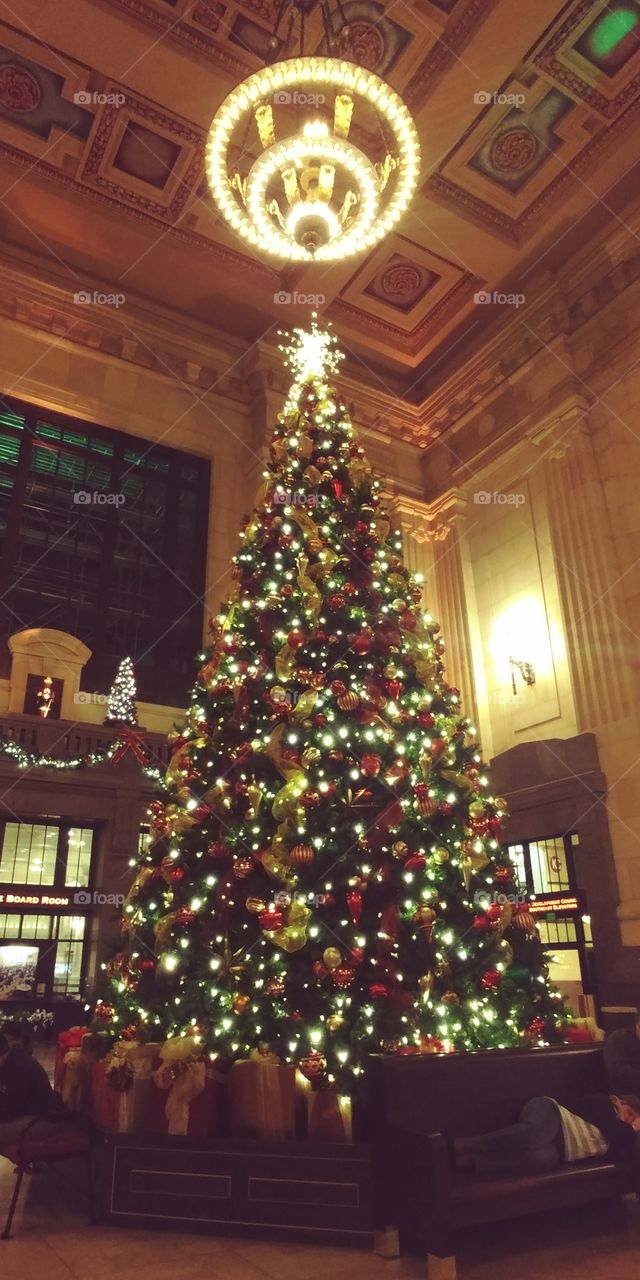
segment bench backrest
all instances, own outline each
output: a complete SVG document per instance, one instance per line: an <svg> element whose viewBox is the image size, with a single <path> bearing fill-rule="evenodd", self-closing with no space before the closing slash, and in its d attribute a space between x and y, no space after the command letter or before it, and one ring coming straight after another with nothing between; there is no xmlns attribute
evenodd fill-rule
<svg viewBox="0 0 640 1280"><path fill-rule="evenodd" d="M379 1135L387 1120L396 1121L404 1127L418 1132L441 1133L458 1136L482 1132L510 1123L516 1119L523 1104L533 1096L548 1095L568 1105L572 1098L584 1093L607 1092L601 1045L567 1046L545 1049L507 1050L407 1057L373 1055L369 1061L369 1117L371 1130Z"/></svg>

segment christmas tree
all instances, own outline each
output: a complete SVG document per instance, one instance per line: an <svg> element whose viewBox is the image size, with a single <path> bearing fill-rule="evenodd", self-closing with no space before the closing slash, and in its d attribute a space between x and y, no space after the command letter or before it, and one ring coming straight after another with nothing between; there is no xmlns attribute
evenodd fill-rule
<svg viewBox="0 0 640 1280"><path fill-rule="evenodd" d="M125 657L120 663L115 679L107 699L107 714L104 724L137 726L136 687L133 664L130 657Z"/></svg>
<svg viewBox="0 0 640 1280"><path fill-rule="evenodd" d="M403 566L401 543L381 502L381 490L352 431L345 404L328 383L340 359L333 337L314 325L309 333L296 329L287 357L294 381L274 433L264 483L234 562L234 584L200 668L184 727L175 739L163 797L152 803L152 843L141 859L124 909L122 949L111 964L113 1027L131 1039L194 1033L210 1053L243 1059L260 1047L352 1093L369 1052L447 1051L546 1043L558 1037L565 1015L561 998L550 986L533 918L518 889L513 866L499 842L504 802L490 794L479 749L445 674L439 626L421 610L421 587Z"/></svg>

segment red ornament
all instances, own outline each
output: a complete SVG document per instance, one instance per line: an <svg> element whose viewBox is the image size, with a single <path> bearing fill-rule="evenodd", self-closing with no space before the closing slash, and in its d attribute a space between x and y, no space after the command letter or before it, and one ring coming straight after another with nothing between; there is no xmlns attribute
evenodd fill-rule
<svg viewBox="0 0 640 1280"><path fill-rule="evenodd" d="M304 633L299 629L292 629L288 634L287 640L290 647L293 648L297 648L304 644L305 640Z"/></svg>
<svg viewBox="0 0 640 1280"><path fill-rule="evenodd" d="M317 807L320 803L321 799L319 791L309 789L302 793L300 797L300 802L305 808L309 809Z"/></svg>
<svg viewBox="0 0 640 1280"><path fill-rule="evenodd" d="M150 957L145 957L140 960L138 966L141 972L150 972L156 969L156 960Z"/></svg>
<svg viewBox="0 0 640 1280"><path fill-rule="evenodd" d="M343 965L331 970L331 978L335 985L342 989L349 987L353 982L355 978L355 972L353 968Z"/></svg>
<svg viewBox="0 0 640 1280"><path fill-rule="evenodd" d="M385 684L386 689L390 697L396 699L401 695L404 686L400 680L396 679L388 679Z"/></svg>
<svg viewBox="0 0 640 1280"><path fill-rule="evenodd" d="M342 587L342 591L346 596L351 597L357 594L357 587L351 582L345 582Z"/></svg>
<svg viewBox="0 0 640 1280"><path fill-rule="evenodd" d="M352 647L355 653L362 655L367 653L370 651L372 644L372 635L367 631L364 630L352 639Z"/></svg>
<svg viewBox="0 0 640 1280"><path fill-rule="evenodd" d="M311 1052L301 1059L298 1063L298 1067L302 1074L309 1080L318 1078L324 1075L327 1069L327 1060L323 1055L313 1049Z"/></svg>
<svg viewBox="0 0 640 1280"><path fill-rule="evenodd" d="M501 903L493 902L486 908L486 917L493 923L500 921L503 913Z"/></svg>
<svg viewBox="0 0 640 1280"><path fill-rule="evenodd" d="M370 547L366 547L361 553L361 557L364 561L368 563L372 563L375 558L376 554L375 548Z"/></svg>
<svg viewBox="0 0 640 1280"><path fill-rule="evenodd" d="M404 864L404 868L409 871L422 869L426 864L426 860L425 856L419 853L414 853L407 858Z"/></svg>
<svg viewBox="0 0 640 1280"><path fill-rule="evenodd" d="M418 813L424 817L431 817L438 811L438 805L437 801L428 795L421 797L417 797L415 806Z"/></svg>
<svg viewBox="0 0 640 1280"><path fill-rule="evenodd" d="M94 1012L94 1016L96 1020L107 1022L112 1021L115 1010L111 1005L100 1002L96 1006Z"/></svg>
<svg viewBox="0 0 640 1280"><path fill-rule="evenodd" d="M293 587L290 583L285 583L280 590L280 595L285 598L290 598L293 593Z"/></svg>
<svg viewBox="0 0 640 1280"><path fill-rule="evenodd" d="M331 610L338 611L345 607L345 597L340 593L332 593L327 599L327 605Z"/></svg>
<svg viewBox="0 0 640 1280"><path fill-rule="evenodd" d="M405 630L414 630L417 625L417 619L415 614L409 610L407 610L400 615L399 622L400 626Z"/></svg>
<svg viewBox="0 0 640 1280"><path fill-rule="evenodd" d="M190 925L197 919L197 912L185 906L179 909L176 913L176 923L182 925Z"/></svg>
<svg viewBox="0 0 640 1280"><path fill-rule="evenodd" d="M389 992L387 987L382 983L374 983L369 986L368 993L372 1000L383 1000L388 998Z"/></svg>
<svg viewBox="0 0 640 1280"><path fill-rule="evenodd" d="M363 900L362 893L356 889L351 889L346 896L346 901L353 925L357 927L359 924L362 912Z"/></svg>
<svg viewBox="0 0 640 1280"><path fill-rule="evenodd" d="M313 861L315 856L313 848L309 845L303 844L298 844L290 850L290 859L293 864L299 866L305 866L310 865Z"/></svg>
<svg viewBox="0 0 640 1280"><path fill-rule="evenodd" d="M169 873L169 878L172 884L180 884L185 878L186 873L184 868L180 867L174 867Z"/></svg>
<svg viewBox="0 0 640 1280"><path fill-rule="evenodd" d="M259 913L258 917L258 923L265 932L274 932L282 928L284 919L284 914L281 908L277 907L271 907Z"/></svg>
<svg viewBox="0 0 640 1280"><path fill-rule="evenodd" d="M362 758L361 763L362 772L368 776L375 776L379 773L382 763L381 757L373 753L365 753Z"/></svg>
<svg viewBox="0 0 640 1280"><path fill-rule="evenodd" d="M498 866L495 871L495 877L497 882L502 883L510 882L514 877L514 869L510 866Z"/></svg>
<svg viewBox="0 0 640 1280"><path fill-rule="evenodd" d="M496 840L500 837L502 826L500 817L493 816L488 819L488 826L492 835Z"/></svg>
<svg viewBox="0 0 640 1280"><path fill-rule="evenodd" d="M484 972L481 978L481 986L487 990L495 990L500 985L501 979L501 974L497 969L491 968Z"/></svg>
<svg viewBox="0 0 640 1280"><path fill-rule="evenodd" d="M312 968L315 976L320 980L326 978L329 972L325 965L320 961L318 960L313 962Z"/></svg>
<svg viewBox="0 0 640 1280"><path fill-rule="evenodd" d="M454 806L451 802L443 801L439 807L439 811L442 816L449 816L453 812Z"/></svg>
<svg viewBox="0 0 640 1280"><path fill-rule="evenodd" d="M251 858L239 858L234 862L232 870L235 877L240 880L244 879L253 871L253 862Z"/></svg>
<svg viewBox="0 0 640 1280"><path fill-rule="evenodd" d="M429 729L433 728L435 723L434 717L428 711L424 710L417 715L417 722L422 728Z"/></svg>
<svg viewBox="0 0 640 1280"><path fill-rule="evenodd" d="M323 713L319 713L313 716L313 723L315 727L324 727L327 723L327 717Z"/></svg>
<svg viewBox="0 0 640 1280"><path fill-rule="evenodd" d="M369 531L369 525L365 522L360 520L355 523L354 528L355 532L362 534L367 534Z"/></svg>
<svg viewBox="0 0 640 1280"><path fill-rule="evenodd" d="M491 928L491 923L486 914L481 915L474 916L473 925L474 929L481 931L485 931Z"/></svg>
<svg viewBox="0 0 640 1280"><path fill-rule="evenodd" d="M362 947L357 946L351 949L350 955L352 964L356 966L360 965L364 959L364 951Z"/></svg>
<svg viewBox="0 0 640 1280"><path fill-rule="evenodd" d="M446 741L441 738L436 738L431 743L429 750L431 755L435 758L437 758L443 754L446 749L447 745Z"/></svg>
<svg viewBox="0 0 640 1280"><path fill-rule="evenodd" d="M347 687L341 680L336 680L331 683L330 688L331 691L336 697L341 696L347 692Z"/></svg>

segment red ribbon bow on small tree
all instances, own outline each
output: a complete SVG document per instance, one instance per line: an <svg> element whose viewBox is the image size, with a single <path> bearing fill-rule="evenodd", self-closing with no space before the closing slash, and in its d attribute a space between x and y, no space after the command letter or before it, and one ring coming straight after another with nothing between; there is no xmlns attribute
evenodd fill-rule
<svg viewBox="0 0 640 1280"><path fill-rule="evenodd" d="M146 763L148 756L147 748L143 745L144 741L143 730L136 730L125 727L120 732L115 751L112 758L112 763L116 764L131 750L139 763L142 764Z"/></svg>

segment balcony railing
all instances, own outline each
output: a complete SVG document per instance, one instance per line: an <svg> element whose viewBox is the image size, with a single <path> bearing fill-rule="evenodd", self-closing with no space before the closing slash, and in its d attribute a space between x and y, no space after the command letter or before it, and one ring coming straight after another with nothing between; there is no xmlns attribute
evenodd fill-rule
<svg viewBox="0 0 640 1280"><path fill-rule="evenodd" d="M110 747L118 738L122 731L116 727L88 724L59 720L50 721L34 715L5 713L0 716L0 735L15 742L29 752L64 759L87 755ZM149 752L149 763L162 768L168 763L170 751L166 736L158 733L144 731L143 741Z"/></svg>

